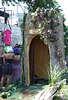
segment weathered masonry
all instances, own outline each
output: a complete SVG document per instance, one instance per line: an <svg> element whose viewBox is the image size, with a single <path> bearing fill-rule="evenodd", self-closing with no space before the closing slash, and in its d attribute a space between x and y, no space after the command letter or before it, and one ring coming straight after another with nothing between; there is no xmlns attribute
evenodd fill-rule
<svg viewBox="0 0 68 100"><path fill-rule="evenodd" d="M43 79L43 78L47 79L48 77L49 66L50 68L50 72L52 68L53 69L55 68L53 67L57 64L58 66L59 64L61 65L61 69L64 68L64 64L62 59L57 57L55 54L56 49L54 43L49 41L48 40L47 44L43 44L45 43L40 39L40 32L39 34L38 29L40 28L36 27L35 26L32 22L31 24L32 17L33 16L29 13L26 18L25 26L24 35L24 40L25 38L24 45L24 67L25 79L25 83L28 84L34 84L34 76L36 75L39 79ZM63 18L61 14L59 14L59 18L60 24L58 29L57 29L59 40L57 42L59 49L61 49L62 53L62 58L65 58L64 45L64 41L63 26ZM42 70L44 70L46 74L46 75L44 74Z"/></svg>

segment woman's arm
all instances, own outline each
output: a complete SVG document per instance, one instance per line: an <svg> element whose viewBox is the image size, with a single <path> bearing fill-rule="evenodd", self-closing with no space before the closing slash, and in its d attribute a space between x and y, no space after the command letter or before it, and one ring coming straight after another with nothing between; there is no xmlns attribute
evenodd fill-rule
<svg viewBox="0 0 68 100"><path fill-rule="evenodd" d="M1 56L2 48L0 51L0 57L4 58L3 59L3 63L5 63L5 55L3 53Z"/></svg>
<svg viewBox="0 0 68 100"><path fill-rule="evenodd" d="M2 53L3 49L1 49L0 52L0 57L4 57L3 56L4 53Z"/></svg>
<svg viewBox="0 0 68 100"><path fill-rule="evenodd" d="M0 53L0 58L2 55L1 54L2 50L1 48Z"/></svg>
<svg viewBox="0 0 68 100"><path fill-rule="evenodd" d="M3 62L5 65L5 58L3 58Z"/></svg>
<svg viewBox="0 0 68 100"><path fill-rule="evenodd" d="M5 63L5 55L4 53L1 57L3 58L3 63Z"/></svg>

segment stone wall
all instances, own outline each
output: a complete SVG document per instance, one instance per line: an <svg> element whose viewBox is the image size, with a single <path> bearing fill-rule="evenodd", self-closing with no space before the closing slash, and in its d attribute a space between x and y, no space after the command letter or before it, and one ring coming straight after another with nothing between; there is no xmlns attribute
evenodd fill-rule
<svg viewBox="0 0 68 100"><path fill-rule="evenodd" d="M29 79L30 75L30 71L29 58L29 48L30 50L29 46L30 48L30 43L35 36L38 35L39 35L38 29L39 30L38 28L34 28L36 27L32 24L34 23L31 23L32 17L30 13L29 13L26 18L25 26L24 35L25 42L24 43L24 66L25 80L26 85L27 84L31 84L29 83L30 81L30 77ZM49 52L50 56L50 69L54 69L54 67L57 63L58 66L60 64L62 68L60 69L64 68L63 60L59 58L56 56L55 55L55 50L56 52L55 46L53 42L50 42L48 41ZM64 45L64 41L63 26L63 18L61 14L59 14L59 18L60 24L59 28L57 29L59 40L57 42L58 47L59 47L62 52L62 58L65 58Z"/></svg>

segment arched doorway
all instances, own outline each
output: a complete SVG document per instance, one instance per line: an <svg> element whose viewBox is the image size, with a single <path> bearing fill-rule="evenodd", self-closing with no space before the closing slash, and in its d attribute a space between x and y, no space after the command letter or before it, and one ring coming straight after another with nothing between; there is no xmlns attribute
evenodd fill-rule
<svg viewBox="0 0 68 100"><path fill-rule="evenodd" d="M29 55L29 59L30 73L30 84L34 84L35 80L34 81L34 76L36 76L40 79L47 79L48 78L49 66L49 52L48 45L44 44L45 43L41 40L39 35L38 35L34 37L31 42L30 46Z"/></svg>

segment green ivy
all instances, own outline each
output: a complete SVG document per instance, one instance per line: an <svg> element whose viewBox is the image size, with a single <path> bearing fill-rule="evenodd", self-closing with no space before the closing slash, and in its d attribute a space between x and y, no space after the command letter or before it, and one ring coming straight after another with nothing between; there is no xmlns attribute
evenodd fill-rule
<svg viewBox="0 0 68 100"><path fill-rule="evenodd" d="M20 52L20 57L22 57L22 51L24 51L24 30L25 22L27 14L24 13L23 19L23 23L20 25L21 29L23 32L23 41Z"/></svg>
<svg viewBox="0 0 68 100"><path fill-rule="evenodd" d="M38 26L40 30L39 29L40 35L40 39L42 39L46 45L48 40L51 42L54 42L55 44L56 50L56 54L59 58L60 57L62 56L62 52L61 51L58 47L56 43L58 39L57 35L57 31L56 30L60 24L58 17L58 12L53 9L54 8L50 9L44 9L43 7L41 10L39 6L34 13L33 16L33 20L31 21L35 26L38 20L39 21L39 25Z"/></svg>
<svg viewBox="0 0 68 100"><path fill-rule="evenodd" d="M22 31L24 29L26 17L28 15L24 13L23 20L22 24L20 26Z"/></svg>

